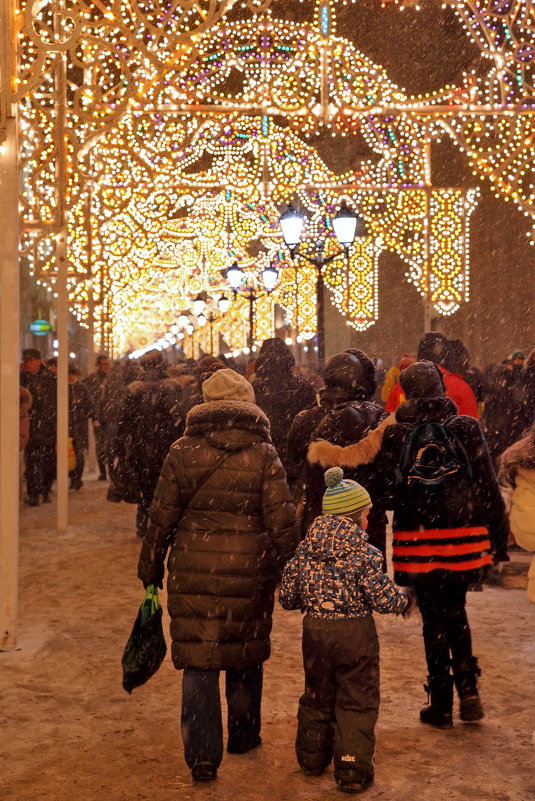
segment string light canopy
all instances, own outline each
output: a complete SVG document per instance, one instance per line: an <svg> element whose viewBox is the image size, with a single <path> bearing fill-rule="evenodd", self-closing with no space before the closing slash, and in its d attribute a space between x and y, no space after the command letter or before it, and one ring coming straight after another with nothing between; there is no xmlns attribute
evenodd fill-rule
<svg viewBox="0 0 535 801"><path fill-rule="evenodd" d="M52 296L56 295L55 233L64 212L68 220L69 291L73 309L83 326L97 322L101 344L120 351L176 318L198 293L221 291L221 270L235 259L255 272L272 263L278 263L277 300L307 337L314 328L313 294L306 269L290 280L276 229L277 208L293 193L310 215L304 237L333 240L336 202L341 195L362 212L367 235L356 241L364 261L382 247L398 252L407 264L407 278L443 313L452 313L468 298L468 251L469 221L478 193L430 186L428 141L447 132L469 155L475 175L490 178L497 192L533 216L533 53L529 45L533 21L533 4L451 2L469 34L479 43L491 69L467 74L462 85L411 98L337 31L335 0L317 0L312 21L296 23L273 18L269 1L175 0L169 10L112 0L29 3L22 0L18 17L18 65L16 85L20 119L22 188L20 197L23 263ZM334 175L305 140L321 128L341 137L361 133L373 154L353 171ZM359 330L376 320L376 272L355 261L345 282L355 287L351 297L371 298L354 306L339 295L339 278L325 279L337 306ZM250 256L249 243L258 242L264 255Z"/></svg>

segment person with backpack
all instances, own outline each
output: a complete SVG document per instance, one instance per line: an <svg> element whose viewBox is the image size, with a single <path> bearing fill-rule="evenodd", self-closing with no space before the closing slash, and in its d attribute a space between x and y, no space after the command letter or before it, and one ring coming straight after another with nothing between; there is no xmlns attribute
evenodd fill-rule
<svg viewBox="0 0 535 801"><path fill-rule="evenodd" d="M446 395L441 371L432 362L420 361L405 370L399 379L407 400L397 408L394 423L371 433L375 448L365 440L343 449L323 442L312 443L308 459L326 466L355 465L374 457L375 470L367 489L373 497L380 497L386 508L393 509L393 549L394 579L398 585L414 587L422 617L424 642L428 671L427 688L431 704L420 712L420 721L441 728L451 728L454 683L459 696L461 721L478 721L484 714L477 687L480 670L472 650L471 634L465 607L468 586L481 580L486 567L507 560L508 525L504 505L492 464L478 421L468 416L458 415L456 405Z"/></svg>

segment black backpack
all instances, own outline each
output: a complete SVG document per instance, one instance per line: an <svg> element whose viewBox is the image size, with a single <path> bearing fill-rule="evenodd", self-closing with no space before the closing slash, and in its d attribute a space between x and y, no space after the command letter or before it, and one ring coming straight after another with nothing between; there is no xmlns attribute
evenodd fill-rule
<svg viewBox="0 0 535 801"><path fill-rule="evenodd" d="M444 424L433 422L422 423L414 428L405 441L396 473L396 489L409 488L418 492L428 489L442 488L445 484L465 478L472 482L473 471L466 450L454 433L447 426L447 420Z"/></svg>

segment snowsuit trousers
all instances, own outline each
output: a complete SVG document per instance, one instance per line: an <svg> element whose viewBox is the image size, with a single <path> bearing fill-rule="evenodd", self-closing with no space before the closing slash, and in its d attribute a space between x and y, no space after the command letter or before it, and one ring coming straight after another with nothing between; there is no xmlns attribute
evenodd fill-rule
<svg viewBox="0 0 535 801"><path fill-rule="evenodd" d="M219 683L219 670L206 670L198 668L185 668L183 674L181 727L185 760L190 769L200 763L208 763L217 769L221 763L223 754L223 730ZM225 671L226 696L228 712L228 737L227 750L231 753L243 753L260 744L261 712L261 702L263 679L263 666L259 665L245 670L229 669Z"/></svg>
<svg viewBox="0 0 535 801"><path fill-rule="evenodd" d="M318 771L325 769L334 757L334 776L337 781L358 781L373 776L374 770L375 737L374 730L378 715L380 697L379 684L379 644L373 617L332 620L320 619L306 615L303 622L303 655L305 675L305 691L299 701L296 746L297 759L302 768Z"/></svg>
<svg viewBox="0 0 535 801"><path fill-rule="evenodd" d="M463 577L443 572L439 579L423 580L415 585L415 589L419 608L422 616L424 645L430 680L443 681L450 673L450 664L455 674L461 665L469 663L472 656L471 634L465 607L468 583Z"/></svg>
<svg viewBox="0 0 535 801"><path fill-rule="evenodd" d="M56 454L55 441L45 442L31 437L25 449L25 474L27 493L28 497L32 500L38 500L40 495L49 495L52 485L56 477Z"/></svg>

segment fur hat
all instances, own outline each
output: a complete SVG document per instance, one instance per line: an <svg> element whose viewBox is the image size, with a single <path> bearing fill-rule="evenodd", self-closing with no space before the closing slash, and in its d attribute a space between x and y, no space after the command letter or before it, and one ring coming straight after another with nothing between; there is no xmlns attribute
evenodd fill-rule
<svg viewBox="0 0 535 801"><path fill-rule="evenodd" d="M423 360L407 367L400 375L400 384L407 399L436 397L444 394L445 390L442 374L437 365L432 362Z"/></svg>
<svg viewBox="0 0 535 801"><path fill-rule="evenodd" d="M243 377L230 368L224 368L218 370L209 377L202 385L202 391L205 402L224 400L248 402L255 404L255 397L252 385Z"/></svg>
<svg viewBox="0 0 535 801"><path fill-rule="evenodd" d="M353 398L366 399L374 394L376 387L375 370L373 363L363 351L356 349L350 349L340 353L336 354L328 359L324 369L324 379L327 387L347 390Z"/></svg>

